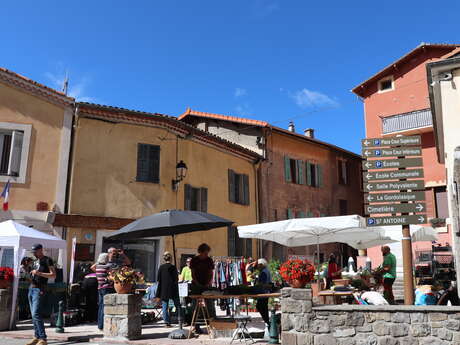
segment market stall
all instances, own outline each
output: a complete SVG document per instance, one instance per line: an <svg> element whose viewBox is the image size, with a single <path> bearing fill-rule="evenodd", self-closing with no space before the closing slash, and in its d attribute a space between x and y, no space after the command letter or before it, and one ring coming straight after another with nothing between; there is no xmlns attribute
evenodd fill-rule
<svg viewBox="0 0 460 345"><path fill-rule="evenodd" d="M12 305L15 306L17 301L19 286L20 260L25 254L26 250L30 249L34 244L39 243L43 245L45 249L59 249L63 251L63 257L66 257L66 250L67 246L66 241L54 236L49 235L9 220L4 222L0 223L0 247L10 247L14 249L14 277L13 288ZM14 326L16 308L12 308L10 319L10 328ZM63 262L63 271L66 272L66 259Z"/></svg>

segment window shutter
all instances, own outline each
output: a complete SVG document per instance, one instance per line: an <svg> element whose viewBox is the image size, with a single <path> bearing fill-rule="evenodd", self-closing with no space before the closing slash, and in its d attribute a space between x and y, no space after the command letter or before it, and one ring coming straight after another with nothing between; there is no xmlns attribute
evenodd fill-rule
<svg viewBox="0 0 460 345"><path fill-rule="evenodd" d="M207 188L202 188L200 189L201 193L200 192L201 196L200 198L201 200L200 210L203 212L207 212L208 196L208 192Z"/></svg>
<svg viewBox="0 0 460 345"><path fill-rule="evenodd" d="M307 213L307 218L310 218L314 216L313 212L309 211Z"/></svg>
<svg viewBox="0 0 460 345"><path fill-rule="evenodd" d="M236 202L235 197L235 175L233 170L229 169L228 171L228 175L229 193L229 201L232 202Z"/></svg>
<svg viewBox="0 0 460 345"><path fill-rule="evenodd" d="M302 160L298 160L296 161L297 169L298 183L301 184L305 184L304 171L304 163Z"/></svg>
<svg viewBox="0 0 460 345"><path fill-rule="evenodd" d="M184 209L187 210L191 210L192 206L192 189L191 185L187 184L185 184L184 189Z"/></svg>
<svg viewBox="0 0 460 345"><path fill-rule="evenodd" d="M252 254L252 239L250 238L251 239L246 239L245 257L250 257L254 256Z"/></svg>
<svg viewBox="0 0 460 345"><path fill-rule="evenodd" d="M286 155L284 159L285 169L285 181L288 182L292 182L292 177L290 165L290 158L287 156Z"/></svg>
<svg viewBox="0 0 460 345"><path fill-rule="evenodd" d="M287 219L292 219L293 217L293 210L289 208L287 210Z"/></svg>
<svg viewBox="0 0 460 345"><path fill-rule="evenodd" d="M228 252L228 256L235 256L236 254L236 231L234 227L230 226L228 226L227 229Z"/></svg>
<svg viewBox="0 0 460 345"><path fill-rule="evenodd" d="M317 166L316 164L316 176L317 182L316 186L319 187L323 187L323 175L322 166L318 164Z"/></svg>
<svg viewBox="0 0 460 345"><path fill-rule="evenodd" d="M146 182L148 179L148 174L149 170L148 163L148 146L144 144L138 144L137 168L137 181Z"/></svg>
<svg viewBox="0 0 460 345"><path fill-rule="evenodd" d="M344 184L347 184L347 166L346 161L341 161L342 167L342 179Z"/></svg>
<svg viewBox="0 0 460 345"><path fill-rule="evenodd" d="M21 157L22 147L24 134L22 132L18 131L14 131L12 137L12 142L10 154L10 160L8 170L8 175L15 176L19 176L20 169Z"/></svg>
<svg viewBox="0 0 460 345"><path fill-rule="evenodd" d="M160 147L158 146L149 145L149 153L150 167L151 171L150 172L150 181L154 183L159 183L160 181Z"/></svg>
<svg viewBox="0 0 460 345"><path fill-rule="evenodd" d="M249 179L248 175L242 175L243 179L243 200L242 200L244 205L248 205L250 204L249 200Z"/></svg>
<svg viewBox="0 0 460 345"><path fill-rule="evenodd" d="M303 211L299 211L298 216L297 214L297 218L307 218L305 216L305 212Z"/></svg>
<svg viewBox="0 0 460 345"><path fill-rule="evenodd" d="M311 164L308 162L306 162L306 176L307 184L308 186L312 186L312 182L311 169Z"/></svg>

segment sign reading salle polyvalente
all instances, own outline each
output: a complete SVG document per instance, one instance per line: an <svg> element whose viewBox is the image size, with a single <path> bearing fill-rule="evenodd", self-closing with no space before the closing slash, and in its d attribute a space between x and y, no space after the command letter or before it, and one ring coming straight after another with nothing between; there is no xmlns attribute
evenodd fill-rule
<svg viewBox="0 0 460 345"><path fill-rule="evenodd" d="M370 215L366 220L367 226L423 224L427 222L426 211L426 204L421 202L425 200L423 163L421 157L411 158L405 158L409 156L422 156L421 141L421 136L403 136L383 138L368 138L362 140L363 156L364 160L362 164L365 198L365 214ZM393 191L384 193L377 193L383 191ZM419 168L417 169L405 169L407 168Z"/></svg>

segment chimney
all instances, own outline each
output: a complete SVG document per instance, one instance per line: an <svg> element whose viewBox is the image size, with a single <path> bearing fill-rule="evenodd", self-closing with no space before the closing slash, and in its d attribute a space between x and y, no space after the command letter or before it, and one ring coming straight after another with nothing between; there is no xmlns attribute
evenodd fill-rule
<svg viewBox="0 0 460 345"><path fill-rule="evenodd" d="M304 130L304 135L311 138L314 138L314 129L310 128Z"/></svg>
<svg viewBox="0 0 460 345"><path fill-rule="evenodd" d="M288 126L288 130L291 132L295 133L295 126L293 121L290 121Z"/></svg>

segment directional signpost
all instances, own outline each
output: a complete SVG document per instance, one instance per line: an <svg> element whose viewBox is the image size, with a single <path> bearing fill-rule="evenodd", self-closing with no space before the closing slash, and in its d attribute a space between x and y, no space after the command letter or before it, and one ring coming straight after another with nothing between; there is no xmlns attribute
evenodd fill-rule
<svg viewBox="0 0 460 345"><path fill-rule="evenodd" d="M416 136L400 136L384 138L368 138L362 140L362 153L364 160L362 164L365 198L365 214L370 215L366 220L367 226L402 225L403 238L402 243L404 272L405 304L413 304L412 250L409 224L427 224L426 209L425 199L423 162L421 157L416 157L422 155L421 136Z"/></svg>

